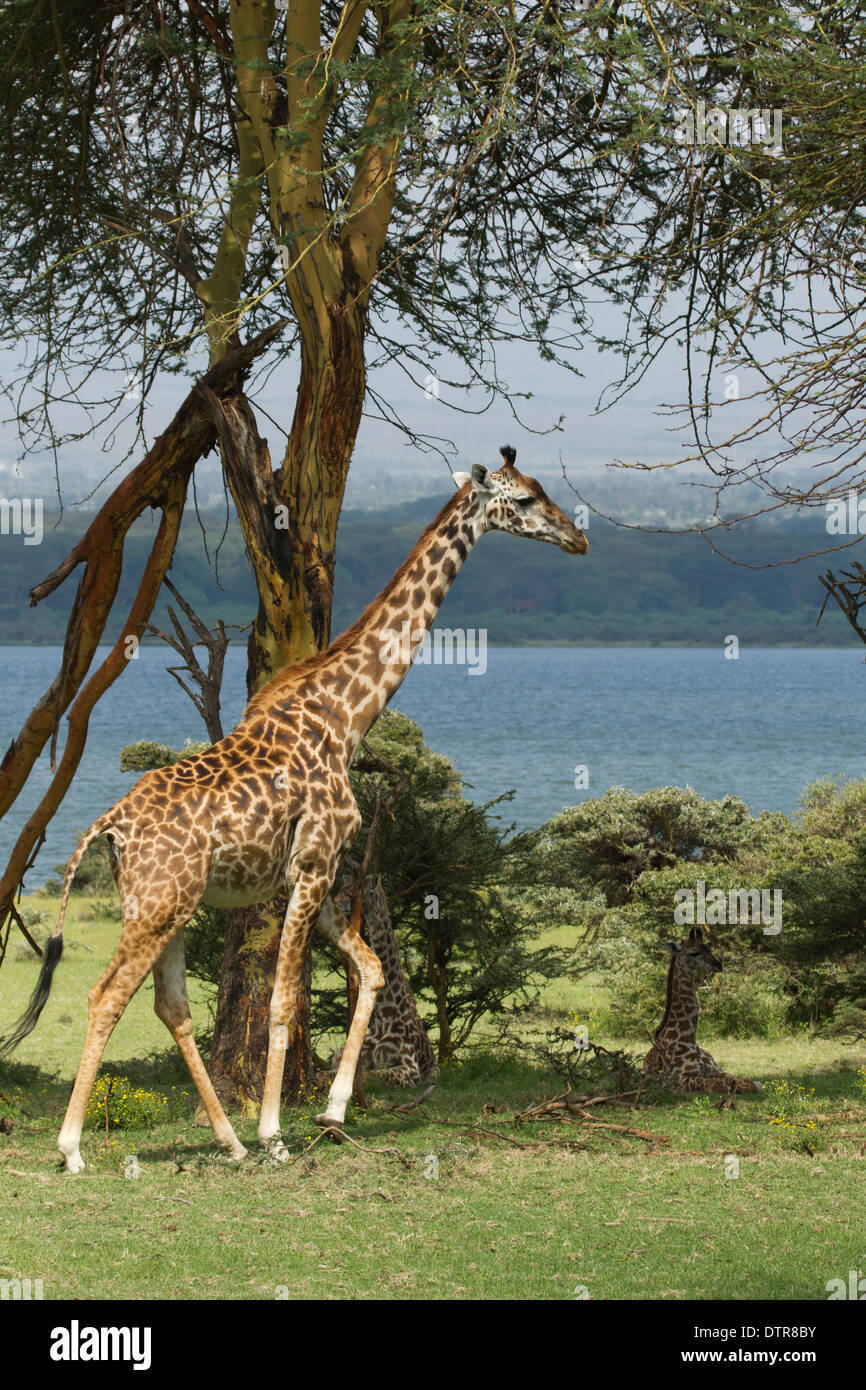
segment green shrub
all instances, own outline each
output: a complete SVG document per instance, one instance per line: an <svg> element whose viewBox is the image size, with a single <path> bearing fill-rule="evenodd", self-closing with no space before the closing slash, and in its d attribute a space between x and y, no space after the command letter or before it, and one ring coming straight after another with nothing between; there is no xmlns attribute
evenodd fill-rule
<svg viewBox="0 0 866 1390"><path fill-rule="evenodd" d="M211 745L206 742L188 740L180 750L173 750L170 746L146 740L125 746L121 751L120 762L121 770L143 772L174 764L188 757L194 756L206 750Z"/></svg>
<svg viewBox="0 0 866 1390"><path fill-rule="evenodd" d="M759 845L766 830L764 822L752 816L743 800L729 796L715 802L701 797L692 788L662 787L639 794L614 786L602 796L567 809L551 819L538 834L535 878L555 888L579 891L600 890L609 907L627 902L637 880L648 870L659 870L683 862L731 859L742 850Z"/></svg>

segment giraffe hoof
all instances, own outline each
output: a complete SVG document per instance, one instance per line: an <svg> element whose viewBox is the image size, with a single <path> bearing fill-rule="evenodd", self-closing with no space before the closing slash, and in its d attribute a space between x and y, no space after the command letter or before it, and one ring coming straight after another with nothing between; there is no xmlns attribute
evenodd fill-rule
<svg viewBox="0 0 866 1390"><path fill-rule="evenodd" d="M330 1119L324 1114L315 1117L315 1123L327 1134L332 1143L341 1144L345 1137L340 1122Z"/></svg>
<svg viewBox="0 0 866 1390"><path fill-rule="evenodd" d="M284 1164L290 1161L291 1155L279 1136L276 1137L265 1143L264 1146L266 1153L266 1161L278 1164Z"/></svg>
<svg viewBox="0 0 866 1390"><path fill-rule="evenodd" d="M71 1174L76 1174L84 1170L86 1166L79 1153L71 1156L65 1156L65 1163L66 1171Z"/></svg>

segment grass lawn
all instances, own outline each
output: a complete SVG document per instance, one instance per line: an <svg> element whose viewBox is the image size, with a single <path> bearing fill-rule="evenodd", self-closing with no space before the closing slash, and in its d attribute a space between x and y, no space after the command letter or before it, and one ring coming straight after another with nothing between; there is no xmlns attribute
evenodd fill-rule
<svg viewBox="0 0 866 1390"><path fill-rule="evenodd" d="M83 1041L87 994L114 948L118 927L81 897L70 914L66 951L41 1022L8 1064L0 1064L0 1233L0 1278L42 1278L45 1299L237 1298L826 1299L826 1281L866 1269L862 1213L866 1100L857 1070L866 1066L866 1047L799 1034L775 1042L702 1039L725 1068L770 1083L766 1094L717 1109L713 1100L654 1092L636 1108L597 1106L597 1121L648 1131L649 1139L591 1127L578 1118L515 1126L514 1113L566 1086L529 1055L480 1053L447 1068L424 1113L399 1117L388 1110L406 1095L368 1083L367 1111L348 1113L347 1130L365 1149L319 1141L311 1120L319 1099L282 1112L290 1162L277 1166L258 1148L254 1119L237 1118L238 1134L251 1150L246 1163L232 1166L215 1149L210 1131L193 1126L190 1087L164 1027L154 1018L150 983L133 1000L111 1040L105 1063L142 1090L165 1098L164 1113L144 1128L88 1127L81 1146L88 1170L73 1178L58 1169L56 1138ZM18 1016L34 984L38 967L15 947L0 976L0 1033ZM197 1025L207 1027L205 995L190 982ZM586 997L563 983L563 1007L586 1008ZM57 900L32 901L52 915Z"/></svg>

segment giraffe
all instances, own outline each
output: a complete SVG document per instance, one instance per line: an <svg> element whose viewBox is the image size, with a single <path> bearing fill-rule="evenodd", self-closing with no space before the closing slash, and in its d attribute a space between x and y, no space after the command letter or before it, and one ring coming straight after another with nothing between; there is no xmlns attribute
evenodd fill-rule
<svg viewBox="0 0 866 1390"><path fill-rule="evenodd" d="M666 1008L652 1047L644 1059L642 1070L645 1074L663 1077L677 1089L686 1092L734 1093L763 1091L761 1084L748 1079L739 1079L721 1070L710 1054L696 1044L696 1035L699 1012L696 984L698 974L722 971L722 964L705 942L700 928L696 927L680 942L666 942L665 947L671 954L667 983Z"/></svg>
<svg viewBox="0 0 866 1390"><path fill-rule="evenodd" d="M358 978L358 999L340 1062L318 1124L339 1142L358 1059L376 997L384 983L380 961L329 895L339 862L362 824L347 774L359 743L401 683L454 578L475 543L486 531L499 530L553 544L570 554L586 554L587 538L534 480L517 471L513 447L502 448L503 465L496 472L479 463L455 477L457 489L387 585L349 629L322 653L286 668L251 698L236 729L201 753L147 774L87 830L67 866L57 928L48 943L30 1004L0 1049L5 1056L32 1030L44 1006L61 952L63 922L74 872L90 841L106 834L121 901L122 929L116 954L89 995L85 1048L57 1144L69 1172L81 1171L80 1137L87 1104L107 1041L129 1001L151 971L154 977L154 1006L184 1055L218 1144L236 1161L247 1156L210 1082L195 1043L186 990L182 931L200 901L225 908L290 896L279 947L269 1015L268 1051L258 1129L260 1143L282 1157L279 1106L286 1051L297 1027L297 1000L306 948L315 927L336 947Z"/></svg>
<svg viewBox="0 0 866 1390"><path fill-rule="evenodd" d="M399 946L393 929L380 874L368 878L364 886L363 914L370 945L379 959L384 974L384 985L377 997L359 1059L365 1070L374 1072L390 1085L410 1088L438 1080L439 1070L431 1044L417 1010L415 1000L404 971ZM343 1052L341 1048L334 1056L332 1065L338 1068ZM338 900L342 902L345 895L339 895Z"/></svg>

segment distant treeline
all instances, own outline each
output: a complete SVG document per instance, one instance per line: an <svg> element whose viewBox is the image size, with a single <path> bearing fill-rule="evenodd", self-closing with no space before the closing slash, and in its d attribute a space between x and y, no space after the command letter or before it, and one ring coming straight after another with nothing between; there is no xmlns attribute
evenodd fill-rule
<svg viewBox="0 0 866 1390"><path fill-rule="evenodd" d="M492 644L656 644L717 645L730 633L751 645L852 645L854 635L832 601L819 627L814 626L824 595L818 573L850 563L857 550L774 568L750 569L825 548L831 542L822 521L812 516L766 527L755 521L723 534L726 549L743 563L734 566L715 554L701 537L639 533L593 519L588 528L591 545L587 558L568 556L554 548L492 533L472 553L441 609L444 626L485 628ZM444 499L427 497L384 511L345 511L339 529L333 632L343 631L387 582ZM86 528L86 518L69 516L53 531L47 528L41 546L25 546L21 536L0 536L0 644L56 644L62 641L75 586L75 576L34 610L28 607L28 589L54 569ZM170 575L178 589L208 623L248 624L256 609L255 587L237 525L213 516L204 518L210 562L206 558L199 521L188 513ZM133 597L157 523L142 519L127 541L117 615L105 634L114 641ZM163 629L168 622L161 602L153 619Z"/></svg>

